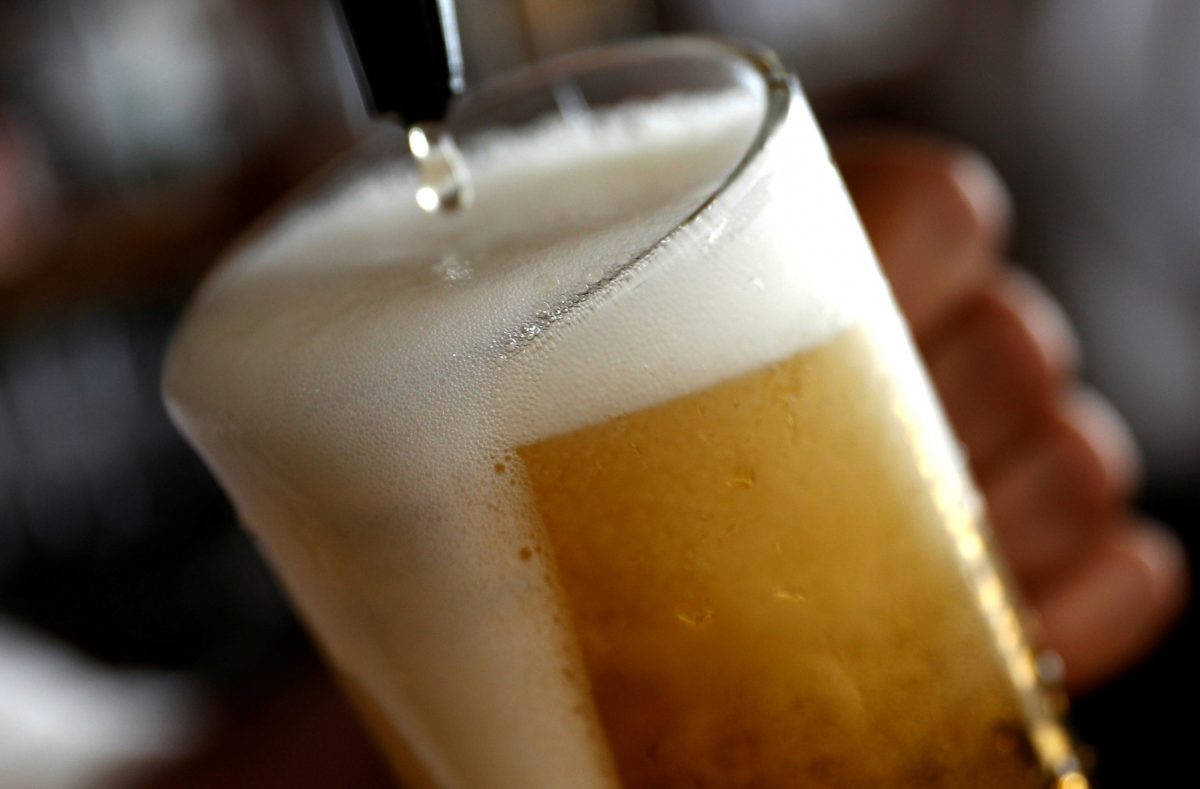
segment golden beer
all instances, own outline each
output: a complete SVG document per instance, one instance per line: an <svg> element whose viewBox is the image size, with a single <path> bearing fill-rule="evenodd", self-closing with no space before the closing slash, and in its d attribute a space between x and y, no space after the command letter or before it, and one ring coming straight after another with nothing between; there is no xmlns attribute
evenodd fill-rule
<svg viewBox="0 0 1200 789"><path fill-rule="evenodd" d="M978 501L816 127L794 84L768 63L708 42L633 45L603 56L599 93L612 96L614 71L701 74L720 66L737 78L709 91L654 92L648 99L584 111L575 106L468 140L463 149L476 201L458 214L428 215L416 206L414 168L386 163L334 184L243 245L198 295L171 351L165 385L172 414L217 474L328 657L405 780L422 787L1083 786L1069 742L1056 720L983 532ZM546 90L572 78L588 93L587 56L527 77Z"/></svg>
<svg viewBox="0 0 1200 789"><path fill-rule="evenodd" d="M1026 731L1025 708L1037 692L1028 678L1010 685L996 679L1028 665L1028 652L1005 655L997 647L995 625L1013 615L1002 596L973 604L995 578L990 566L961 552L972 543L977 515L957 469L926 444L938 428L924 423L868 334L854 329L811 351L697 393L525 447L518 452L553 551L596 701L626 787L748 786L957 786L1034 787L1047 785L1046 771ZM1039 723L1047 733L1056 731L1049 718Z"/></svg>

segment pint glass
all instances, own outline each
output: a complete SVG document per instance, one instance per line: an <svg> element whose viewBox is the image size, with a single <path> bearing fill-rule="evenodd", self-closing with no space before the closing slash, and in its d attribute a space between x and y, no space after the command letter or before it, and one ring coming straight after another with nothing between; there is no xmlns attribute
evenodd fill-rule
<svg viewBox="0 0 1200 789"><path fill-rule="evenodd" d="M428 212L414 198L423 185L397 130L382 135L233 252L197 295L170 352L165 388L174 418L211 465L401 777L419 787L1084 786L988 543L981 507L798 85L765 53L706 40L671 39L582 53L531 68L466 96L446 123L461 148L466 207Z"/></svg>

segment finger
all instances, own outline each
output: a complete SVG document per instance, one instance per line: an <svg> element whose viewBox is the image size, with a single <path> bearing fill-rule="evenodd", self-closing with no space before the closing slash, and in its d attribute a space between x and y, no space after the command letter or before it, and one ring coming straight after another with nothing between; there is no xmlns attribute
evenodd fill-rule
<svg viewBox="0 0 1200 789"><path fill-rule="evenodd" d="M1071 575L1064 577L1056 587L1033 602L1039 617L1042 644L1055 652L1063 659L1065 684L1073 693L1097 686L1137 660L1157 642L1181 610L1186 596L1186 572L1182 549L1175 537L1154 523L1126 524L1108 534Z"/></svg>
<svg viewBox="0 0 1200 789"><path fill-rule="evenodd" d="M1002 453L1030 430L1031 423L1043 416L1078 360L1077 342L1060 308L1034 279L1015 270L1008 270L959 312L938 338L923 349L929 371L950 421L963 444L973 469L980 475L995 464Z"/></svg>
<svg viewBox="0 0 1200 789"><path fill-rule="evenodd" d="M980 478L995 536L1015 576L1026 589L1036 592L1073 569L1125 510L1127 497L1136 479L1138 464L1127 428L1098 397L1079 390L1061 402L988 477Z"/></svg>
<svg viewBox="0 0 1200 789"><path fill-rule="evenodd" d="M1008 198L993 170L980 157L950 144L912 135L874 133L841 139L835 146L835 156L900 307L919 339L932 331L966 299L985 284L998 265L995 252L1007 228Z"/></svg>

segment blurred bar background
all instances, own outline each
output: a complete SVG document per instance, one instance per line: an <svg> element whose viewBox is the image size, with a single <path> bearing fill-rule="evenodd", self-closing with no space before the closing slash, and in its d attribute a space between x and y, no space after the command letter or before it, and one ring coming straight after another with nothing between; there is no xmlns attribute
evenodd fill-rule
<svg viewBox="0 0 1200 789"><path fill-rule="evenodd" d="M187 295L224 246L279 197L345 149L368 128L330 3L320 0L7 0L0 8L0 616L0 688L24 669L4 656L64 653L59 690L39 697L68 717L79 703L126 748L30 733L16 695L0 701L0 786L213 785L201 755L218 749L258 768L261 786L383 785L384 777L337 697L325 687L301 633L210 477L169 425L159 399L158 380L165 340ZM1129 418L1147 456L1146 509L1178 527L1194 558L1195 536L1187 531L1200 509L1200 133L1200 5L1183 0L1098 4L1074 0L458 0L468 79L476 83L525 62L574 48L663 31L703 31L763 40L798 70L827 128L892 121L962 138L990 155L1015 193L1018 222L1012 253L1048 281L1082 331L1089 375ZM1100 753L1100 786L1132 786L1184 774L1185 729L1166 721L1167 704L1195 691L1195 606L1160 651L1132 673L1075 705L1075 724ZM114 699L138 695L175 737L155 737ZM300 688L327 722L301 731L286 696ZM314 742L332 744L333 762L304 752ZM68 694L71 677L109 691ZM76 773L53 772L71 753ZM292 783L280 781L274 769L291 769Z"/></svg>

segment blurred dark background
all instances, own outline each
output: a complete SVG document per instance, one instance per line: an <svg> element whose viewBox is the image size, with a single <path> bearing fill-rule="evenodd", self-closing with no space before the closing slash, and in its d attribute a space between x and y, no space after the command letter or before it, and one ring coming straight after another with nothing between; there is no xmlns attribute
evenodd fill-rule
<svg viewBox="0 0 1200 789"><path fill-rule="evenodd" d="M305 640L211 479L172 428L159 402L158 379L166 337L190 290L226 244L268 205L351 144L366 124L332 9L324 0L8 0L0 6L0 689L26 644L77 656L63 671L117 682L92 705L98 726L147 738L112 709L131 692L162 696L161 721L202 718L206 723L140 750L33 737L22 727L17 700L0 701L0 786L86 786L133 764L188 765L163 779L105 778L121 784L213 785L198 754L221 749L259 767L259 785L376 785L384 781L335 694L325 688ZM640 0L459 0L468 78L476 81L532 59L607 40L662 31L702 30L764 40L797 69L827 129L880 121L933 130L977 146L994 161L1015 195L1017 223L1011 253L1049 283L1082 332L1088 377L1118 405L1134 427L1148 464L1142 506L1175 527L1195 557L1194 521L1200 502L1200 31L1200 4L1183 0ZM1189 774L1187 730L1170 712L1195 700L1194 605L1157 653L1129 674L1074 704L1074 723L1096 754L1100 786L1138 786ZM41 742L47 763L77 761L76 778L37 777L42 761L16 758L7 742ZM300 731L287 694L299 688L329 722ZM45 695L72 716L71 683L49 679ZM271 769L290 760L309 783L281 782ZM321 762L304 743L319 743L336 757Z"/></svg>

